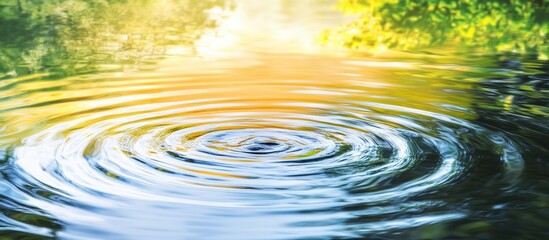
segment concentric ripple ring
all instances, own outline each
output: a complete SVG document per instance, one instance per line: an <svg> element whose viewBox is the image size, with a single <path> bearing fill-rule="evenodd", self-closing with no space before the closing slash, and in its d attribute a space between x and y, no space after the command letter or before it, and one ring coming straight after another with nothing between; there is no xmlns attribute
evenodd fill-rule
<svg viewBox="0 0 549 240"><path fill-rule="evenodd" d="M281 87L278 82L246 81L239 88L271 88L279 94L242 96L233 93L234 88L216 88L211 84L200 85L192 82L192 78L173 78L162 88L130 98L112 97L107 101L101 97L92 95L84 100L76 100L70 104L90 105L93 110L82 109L50 118L38 129L12 148L14 173L10 180L17 190L11 195L21 199L31 199L30 206L42 210L41 215L52 216L68 224L61 234L66 238L94 235L88 229L118 236L128 236L128 229L143 229L135 233L157 235L159 228L165 229L165 237L181 236L177 226L196 226L214 216L219 222L205 229L226 229L219 234L236 237L241 235L228 229L235 224L256 219L269 219L257 234L278 232L281 238L298 235L304 237L357 235L409 228L422 225L465 218L468 210L445 208L445 201L429 196L436 192L458 189L479 164L491 164L497 173L489 179L500 188L512 189L524 166L522 157L512 140L503 134L480 126L471 121L435 111L412 107L400 102L385 102L374 97L362 98L349 92L369 89L352 84L338 89L319 86L314 91L306 90L310 83L296 84L289 88ZM377 224L365 220L350 224L328 224L385 216L393 216ZM147 223L171 220L175 225L163 225L147 230ZM114 229L109 223L126 220L125 227ZM485 162L477 156L491 155L499 161ZM301 227L323 230L305 234ZM345 226L356 226L357 231L344 230ZM32 186L32 190L24 192L25 186ZM196 237L191 230L185 236ZM205 94L211 97L196 97Z"/></svg>

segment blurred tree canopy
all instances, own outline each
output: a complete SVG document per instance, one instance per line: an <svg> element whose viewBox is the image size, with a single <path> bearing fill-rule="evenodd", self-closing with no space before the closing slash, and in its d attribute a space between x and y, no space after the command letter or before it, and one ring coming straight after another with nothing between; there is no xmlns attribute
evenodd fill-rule
<svg viewBox="0 0 549 240"><path fill-rule="evenodd" d="M148 58L161 55L169 45L191 45L200 35L202 29L213 27L216 23L209 20L206 10L225 6L225 0L0 0L0 78L40 71L47 71L62 74L71 74L92 71L99 65L108 66L138 64Z"/></svg>
<svg viewBox="0 0 549 240"><path fill-rule="evenodd" d="M536 53L540 59L547 59L549 54L549 48L547 44L549 25L549 0L543 0L339 0L339 7L342 11L352 14L359 14L359 18L352 22L325 32L322 39L325 43L356 49L361 49L375 52L388 49L409 50L452 43L465 46L479 47L488 51L509 51L521 53Z"/></svg>

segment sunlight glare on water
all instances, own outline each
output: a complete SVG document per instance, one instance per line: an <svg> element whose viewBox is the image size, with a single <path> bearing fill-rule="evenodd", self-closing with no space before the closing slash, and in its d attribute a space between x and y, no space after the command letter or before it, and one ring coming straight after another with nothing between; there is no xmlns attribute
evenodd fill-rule
<svg viewBox="0 0 549 240"><path fill-rule="evenodd" d="M425 238L474 236L475 231L493 231L497 223L512 222L500 208L517 203L511 197L524 180L526 162L521 137L494 125L480 121L486 113L477 109L485 101L478 91L479 79L510 76L495 71L491 61L475 55L459 55L445 45L436 50L441 54L389 51L370 54L328 47L319 42L321 31L357 18L343 15L336 9L334 1L255 1L239 0L192 10L197 19L208 19L216 23L196 30L196 35L188 36L169 26L154 26L156 17L169 22L180 16L177 3L159 0L145 6L119 3L135 15L119 25L127 33L95 28L81 34L79 41L90 45L64 46L77 54L93 52L92 57L75 57L82 72L59 74L58 70L39 71L6 75L0 81L0 197L0 232L13 236L44 237L67 239L145 239L300 239L385 237ZM492 223L484 217L491 214L504 215ZM547 155L534 142L529 148ZM166 14L148 13L157 7ZM117 17L106 11L106 19Z"/></svg>

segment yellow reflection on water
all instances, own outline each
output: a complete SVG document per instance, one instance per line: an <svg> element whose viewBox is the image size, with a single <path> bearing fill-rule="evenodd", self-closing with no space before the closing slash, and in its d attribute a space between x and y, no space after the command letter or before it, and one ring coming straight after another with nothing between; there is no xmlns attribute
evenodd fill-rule
<svg viewBox="0 0 549 240"><path fill-rule="evenodd" d="M116 18L116 24L109 30L98 28L84 28L90 38L81 43L96 42L99 35L117 34L117 39L111 38L98 48L117 46L112 54L132 55L123 49L146 49L140 45L130 45L135 40L153 47L157 45L155 38L167 41L165 53L183 53L184 49L194 48L192 55L166 55L150 63L146 71L133 70L108 72L97 71L92 74L61 78L50 81L25 81L32 78L45 77L47 73L14 78L2 83L17 82L16 86L2 93L11 96L25 95L1 103L8 110L1 114L6 120L6 134L32 131L70 120L90 118L79 124L90 124L113 116L130 115L159 109L181 117L192 117L202 112L237 113L242 111L265 112L317 112L327 114L326 109L337 110L339 106L351 106L358 101L380 103L453 115L460 118L473 118L469 110L472 99L467 91L471 87L466 83L458 83L447 80L461 73L446 69L439 69L428 74L417 70L429 65L409 61L342 57L329 53L315 41L323 29L336 25L345 20L334 8L332 1L270 1L268 7L261 1L235 1L227 7L219 4L206 5L191 0L187 6L191 9L184 21L177 18L182 8L173 1L158 1L114 5L114 9L123 9L131 15L123 18L114 11L94 12L107 23ZM207 19L218 21L215 27L202 29L197 41L190 44L175 36L183 30L182 23L207 22ZM169 111L183 108L190 110L173 113ZM107 61L103 64L115 65L124 63ZM200 107L215 103L211 108ZM193 9L194 3L201 6ZM166 25L158 25L157 20Z"/></svg>
<svg viewBox="0 0 549 240"><path fill-rule="evenodd" d="M334 1L318 0L303 0L299 1L277 0L272 0L267 3L259 1L235 0L233 4L234 8L230 9L215 8L210 11L212 18L218 20L219 26L213 30L203 35L197 44L199 53L209 57L221 57L225 55L231 57L240 57L251 51L286 53L314 53L321 50L321 46L318 41L319 34L323 29L346 21L347 17L342 16L334 7Z"/></svg>

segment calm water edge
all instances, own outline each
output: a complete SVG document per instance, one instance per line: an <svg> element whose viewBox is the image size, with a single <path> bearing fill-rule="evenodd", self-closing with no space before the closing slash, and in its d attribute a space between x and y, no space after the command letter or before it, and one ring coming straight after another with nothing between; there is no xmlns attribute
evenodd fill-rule
<svg viewBox="0 0 549 240"><path fill-rule="evenodd" d="M137 1L97 0L58 0L54 1L0 0L0 239L463 239L547 239L549 235L549 72L547 39L549 7L548 1L467 1L235 0L141 0Z"/></svg>

